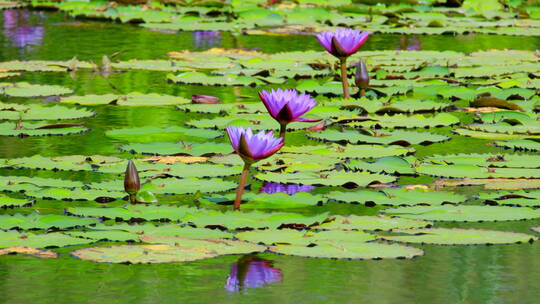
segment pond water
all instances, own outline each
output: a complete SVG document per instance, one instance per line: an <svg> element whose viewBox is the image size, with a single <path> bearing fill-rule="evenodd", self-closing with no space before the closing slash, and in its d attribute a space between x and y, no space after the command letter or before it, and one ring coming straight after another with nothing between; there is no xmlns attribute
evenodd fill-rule
<svg viewBox="0 0 540 304"><path fill-rule="evenodd" d="M410 260L351 261L301 258L265 253L256 257L228 256L194 262L150 265L121 265L83 261L69 257L70 248L62 248L60 259L38 259L19 256L0 256L0 303L325 303L538 303L540 292L536 285L540 280L540 244L536 243L502 246L422 246L426 256ZM133 25L70 19L59 13L18 10L6 10L0 13L0 61L33 59L38 60L68 60L75 56L81 60L101 61L101 56L123 51L116 59L160 59L169 51L202 50L214 47L255 49L268 53L321 48L312 36L235 36L229 33L202 32L184 33L166 33L147 30ZM47 156L82 154L100 154L130 157L117 149L120 142L104 137L104 131L125 126L163 126L180 125L197 114L187 114L164 107L147 108L98 106L92 108L98 115L85 121L92 131L86 134L61 137L0 138L0 158L11 158L39 154ZM64 73L26 73L14 80L45 84L58 84L74 89L76 95L140 91L144 93L155 92L187 97L200 93L218 96L227 102L234 102L239 96L248 96L255 101L257 88L187 86L164 82L165 73L142 71L135 71L103 77L87 70L71 75ZM534 50L540 48L540 37L495 36L491 35L433 36L375 35L364 45L363 50L451 50L465 52L492 49ZM416 147L418 156L442 153L503 151L480 140L458 137L448 142ZM438 225L444 227L469 227L527 232L529 227L540 225L540 220L523 222ZM61 204L49 201L38 201L35 207L8 211L3 210L1 214L39 210L44 213L62 213L64 207L84 204L75 202ZM319 210L342 214L374 214L373 208L341 204L329 204ZM291 144L309 143L300 131L289 139ZM430 182L431 177L401 179L402 184ZM40 176L47 173L22 171L16 174ZM41 102L40 99L15 99L21 102ZM473 194L477 189L470 187L461 190ZM64 173L56 175L67 177L81 173Z"/></svg>

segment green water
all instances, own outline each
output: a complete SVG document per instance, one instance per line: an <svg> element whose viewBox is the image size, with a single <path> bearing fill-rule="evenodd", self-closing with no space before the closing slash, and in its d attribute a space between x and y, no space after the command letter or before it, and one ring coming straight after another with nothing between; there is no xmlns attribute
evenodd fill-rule
<svg viewBox="0 0 540 304"><path fill-rule="evenodd" d="M232 266L242 256L228 256L194 262L157 265L122 265L87 262L68 257L73 248L60 248L61 258L48 260L15 256L0 256L0 302L5 303L532 303L539 303L540 293L536 283L540 281L540 244L530 244L499 246L422 246L426 256L411 260L353 261L300 258L271 254L260 254L260 258L273 261L273 267L281 269L282 282L269 284L261 288L248 288L241 292L229 292L224 287ZM235 36L225 33L210 39L199 39L192 33L160 33L129 25L68 19L60 13L8 11L11 16L15 15L23 32L6 26L5 11L0 20L4 27L0 32L0 61L19 59L66 60L76 56L82 60L99 61L102 56L124 51L117 59L161 59L168 51L202 50L214 47L256 49L268 53L321 48L312 36L275 37L261 36ZM130 157L116 149L121 143L104 137L104 130L128 126L163 126L178 125L194 117L168 107L147 108L101 106L92 108L98 115L85 121L92 131L81 135L35 138L0 138L0 158L10 158L39 154L49 156L80 154L102 154ZM256 88L185 86L164 82L165 73L138 71L111 75L107 78L82 70L74 75L63 73L26 73L12 80L46 84L59 84L74 89L76 95L134 91L163 93L187 97L201 93L219 96L226 102L234 102L240 95L255 100ZM450 36L421 36L373 35L364 46L365 50L407 49L471 51L508 48L534 50L540 47L540 38L484 35ZM416 147L418 157L439 153L502 151L486 145L487 141L457 137L450 141L425 147ZM486 228L523 232L540 223L535 221L487 224L447 224L438 226ZM34 208L43 213L62 213L65 207L75 205L98 206L94 203L38 201ZM374 214L376 209L333 203L312 212L330 211L334 213ZM291 144L308 143L303 134L299 133L288 139ZM43 172L23 171L3 171L2 174L44 175ZM62 172L54 175L61 178L81 177L81 173ZM2 214L20 212L30 213L31 208L1 210ZM429 182L427 178L407 178L400 183ZM42 99L10 99L10 101L40 103ZM463 193L474 193L476 188L462 188ZM169 202L179 201L177 196L163 199Z"/></svg>

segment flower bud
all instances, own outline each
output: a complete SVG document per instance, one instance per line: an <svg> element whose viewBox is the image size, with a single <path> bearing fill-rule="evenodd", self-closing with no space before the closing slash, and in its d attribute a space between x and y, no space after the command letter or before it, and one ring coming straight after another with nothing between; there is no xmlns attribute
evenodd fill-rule
<svg viewBox="0 0 540 304"><path fill-rule="evenodd" d="M138 172L136 167L132 160L129 160L125 173L124 184L124 188L127 193L131 196L131 195L135 195L140 189L140 182Z"/></svg>
<svg viewBox="0 0 540 304"><path fill-rule="evenodd" d="M369 87L369 74L366 66L364 61L360 60L357 65L356 67L355 80L355 84L361 89L365 89Z"/></svg>

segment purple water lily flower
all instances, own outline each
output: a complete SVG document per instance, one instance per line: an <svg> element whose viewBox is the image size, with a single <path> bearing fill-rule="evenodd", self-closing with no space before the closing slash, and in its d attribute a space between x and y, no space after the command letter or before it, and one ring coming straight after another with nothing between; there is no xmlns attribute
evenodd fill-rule
<svg viewBox="0 0 540 304"><path fill-rule="evenodd" d="M365 43L369 36L368 32L363 32L357 28L356 30L350 29L338 29L334 31L326 31L316 35L316 37L322 46L331 54L338 58L347 57L357 52L360 47Z"/></svg>
<svg viewBox="0 0 540 304"><path fill-rule="evenodd" d="M302 116L316 106L316 103L313 97L308 94L300 93L293 89L284 89L286 90L279 89L275 90L273 89L270 91L263 90L258 93L269 113L274 119L280 123L281 127L280 137L285 137L286 125L292 122L314 122L322 120L320 119L302 118Z"/></svg>
<svg viewBox="0 0 540 304"><path fill-rule="evenodd" d="M272 130L267 132L264 131L254 134L250 128L244 129L240 127L232 126L228 126L226 129L231 143L234 149L246 163L252 163L270 156L279 150L284 144L283 139L274 137Z"/></svg>
<svg viewBox="0 0 540 304"><path fill-rule="evenodd" d="M245 163L237 190L233 210L239 210L242 195L251 165L257 161L268 157L272 155L280 149L284 144L283 138L275 138L272 131L262 131L254 135L253 132L250 128L244 129L240 127L232 126L228 126L226 129L231 143L237 154L243 159Z"/></svg>
<svg viewBox="0 0 540 304"><path fill-rule="evenodd" d="M276 193L286 193L290 195L300 192L308 192L316 188L315 187L310 185L285 184L270 182L266 182L260 190L261 193L265 193L269 194Z"/></svg>
<svg viewBox="0 0 540 304"><path fill-rule="evenodd" d="M274 283L282 281L282 274L280 269L272 267L272 261L266 260L253 256L247 256L240 259L231 266L231 271L227 279L225 287L226 290L232 292L242 291L246 288L260 288L269 283Z"/></svg>
<svg viewBox="0 0 540 304"><path fill-rule="evenodd" d="M328 31L320 33L316 37L320 43L328 52L336 57L340 59L341 74L341 78L344 95L345 98L350 98L347 79L347 66L346 61L347 57L357 52L359 48L363 45L368 38L369 34L367 32L363 32L359 30L347 29L338 29L334 31Z"/></svg>

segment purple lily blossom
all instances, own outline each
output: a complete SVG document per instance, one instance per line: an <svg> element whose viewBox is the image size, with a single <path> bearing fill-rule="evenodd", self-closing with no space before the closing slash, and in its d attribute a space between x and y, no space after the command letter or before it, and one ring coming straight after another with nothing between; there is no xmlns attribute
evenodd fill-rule
<svg viewBox="0 0 540 304"><path fill-rule="evenodd" d="M241 291L245 288L261 288L266 284L280 282L282 279L282 274L280 269L272 267L272 261L266 260L253 256L247 256L240 259L232 265L231 270L226 282L225 288L227 291L234 292Z"/></svg>
<svg viewBox="0 0 540 304"><path fill-rule="evenodd" d="M264 132L266 131L261 131L255 135L250 128L245 129L240 127L232 126L228 126L226 129L231 143L235 151L247 162L252 163L261 159L267 158L279 150L284 145L283 138L275 138L272 131Z"/></svg>
<svg viewBox="0 0 540 304"><path fill-rule="evenodd" d="M279 183L269 182L270 183L266 182L260 190L261 193L265 193L269 194L276 193L286 193L290 195L300 192L308 192L316 188L315 187L310 185L283 184Z"/></svg>
<svg viewBox="0 0 540 304"><path fill-rule="evenodd" d="M358 29L355 30L351 29L338 29L334 31L326 31L316 35L316 37L320 43L328 52L336 57L340 58L347 57L357 52L359 48L363 45L368 38L369 34Z"/></svg>
<svg viewBox="0 0 540 304"><path fill-rule="evenodd" d="M303 118L300 117L317 105L313 97L308 94L299 94L295 89L284 89L286 90L279 89L275 90L273 89L270 91L263 90L258 93L260 97L271 116L280 123L280 125L285 126L289 123L294 122L314 122L322 120L320 119ZM281 136L285 135L282 132Z"/></svg>

